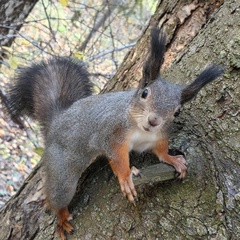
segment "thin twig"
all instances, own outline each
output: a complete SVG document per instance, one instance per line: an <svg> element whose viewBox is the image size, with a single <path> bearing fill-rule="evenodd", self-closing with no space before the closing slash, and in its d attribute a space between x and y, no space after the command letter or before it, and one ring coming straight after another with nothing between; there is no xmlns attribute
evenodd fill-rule
<svg viewBox="0 0 240 240"><path fill-rule="evenodd" d="M105 55L109 54L115 51L120 51L127 48L133 47L136 43L137 42L132 42L134 43L130 43L126 45L125 45L115 48L113 48L109 50L104 51L96 55L91 57L91 58L88 59L91 61L92 61L96 59L100 58Z"/></svg>

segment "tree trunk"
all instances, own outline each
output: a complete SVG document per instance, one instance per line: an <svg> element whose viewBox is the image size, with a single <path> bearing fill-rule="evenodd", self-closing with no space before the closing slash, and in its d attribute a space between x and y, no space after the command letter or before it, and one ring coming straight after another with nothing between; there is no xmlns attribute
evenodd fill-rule
<svg viewBox="0 0 240 240"><path fill-rule="evenodd" d="M12 43L15 38L16 32L20 30L22 26L23 22L27 17L38 0L1 0L0 7L0 46L11 46ZM4 57L4 53L0 51L1 57L1 58Z"/></svg>
<svg viewBox="0 0 240 240"><path fill-rule="evenodd" d="M213 62L221 63L226 66L227 71L223 77L205 88L201 92L192 102L186 105L181 117L177 119L171 140L171 146L179 149L186 154L188 165L188 177L182 182L176 181L158 182L137 186L138 200L135 206L128 202L122 195L117 181L114 177L105 159L100 159L90 166L82 177L79 184L79 188L69 208L73 212L75 232L67 239L240 239L240 185L239 181L240 167L239 125L240 111L240 85L238 80L240 64L239 59L240 51L239 30L240 20L239 16L240 6L234 0L216 1L174 1L161 0L156 11L135 47L130 51L116 75L106 87L104 91L115 90L135 86L141 77L141 68L148 51L149 27L156 23L162 23L168 35L168 43L164 66L164 76L168 80L184 84L197 76L205 66ZM52 239L57 238L55 232L55 217L45 210L42 191L41 164L39 164L32 173L19 191L5 206L0 212L0 239ZM133 153L131 159L135 166L140 168L147 165L156 163L156 159L149 153L140 155Z"/></svg>

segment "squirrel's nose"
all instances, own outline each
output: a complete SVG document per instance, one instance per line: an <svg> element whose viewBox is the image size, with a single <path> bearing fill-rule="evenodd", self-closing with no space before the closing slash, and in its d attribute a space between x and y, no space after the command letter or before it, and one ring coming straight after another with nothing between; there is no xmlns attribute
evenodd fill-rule
<svg viewBox="0 0 240 240"><path fill-rule="evenodd" d="M156 117L149 117L148 120L150 126L154 127L160 124L160 120Z"/></svg>

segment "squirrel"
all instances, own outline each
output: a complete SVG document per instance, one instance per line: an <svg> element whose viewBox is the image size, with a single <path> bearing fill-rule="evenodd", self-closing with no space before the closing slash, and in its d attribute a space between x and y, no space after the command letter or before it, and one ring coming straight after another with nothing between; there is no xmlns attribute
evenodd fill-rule
<svg viewBox="0 0 240 240"><path fill-rule="evenodd" d="M170 156L168 152L169 127L173 121L180 113L182 105L194 98L201 88L223 74L224 70L221 65L215 64L208 66L190 85L182 86L163 80L160 75L160 70L164 57L166 41L166 36L159 28L153 27L151 31L150 52L143 67L142 78L137 89L93 95L93 85L89 79L89 74L82 62L64 57L58 57L20 69L16 78L16 82L9 91L9 110L12 117L17 118L25 114L39 122L44 136L45 148L42 158L45 174L44 185L46 196L46 200L50 208L57 215L57 230L62 240L66 238L66 233L72 233L74 228L70 223L72 216L68 210L68 206L75 193L78 181L81 175L98 155L106 156L114 173L118 179L122 193L127 197L130 202L134 202L137 195L132 178L132 174L139 174L138 169L134 167L130 168L129 157L129 152L133 150L140 152L151 150L162 161L173 166L179 174L179 178L184 178L187 172L186 161L183 155Z"/></svg>

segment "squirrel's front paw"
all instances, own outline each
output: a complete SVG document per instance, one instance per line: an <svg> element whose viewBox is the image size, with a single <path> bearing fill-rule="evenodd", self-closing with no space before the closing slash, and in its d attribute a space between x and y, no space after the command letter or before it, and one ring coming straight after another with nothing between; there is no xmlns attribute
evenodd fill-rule
<svg viewBox="0 0 240 240"><path fill-rule="evenodd" d="M172 164L175 168L176 170L180 175L177 177L181 179L185 177L187 172L186 161L183 155L177 155L175 156L171 156L172 160Z"/></svg>
<svg viewBox="0 0 240 240"><path fill-rule="evenodd" d="M131 171L130 175L127 178L123 179L119 179L119 183L120 183L121 190L124 196L126 196L130 202L134 202L134 198L137 196L137 191L136 193L135 187L132 180L132 174L137 175L139 175L139 170L137 168L133 167L132 166Z"/></svg>

